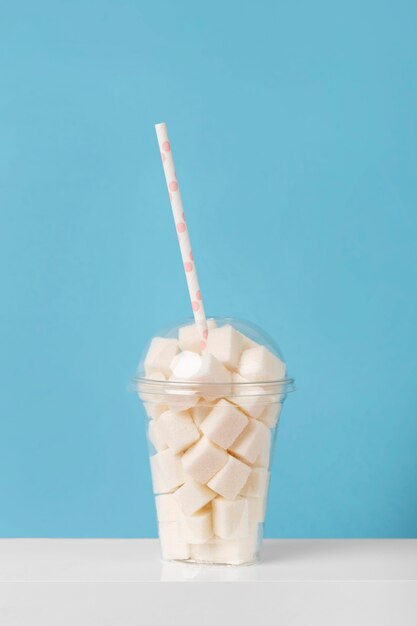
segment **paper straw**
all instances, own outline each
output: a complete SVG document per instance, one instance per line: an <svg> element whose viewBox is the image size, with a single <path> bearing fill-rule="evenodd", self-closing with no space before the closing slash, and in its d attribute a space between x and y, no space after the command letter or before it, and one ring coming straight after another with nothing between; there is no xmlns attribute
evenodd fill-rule
<svg viewBox="0 0 417 626"><path fill-rule="evenodd" d="M202 340L201 347L205 349L205 341L208 335L208 330L201 293L188 230L172 154L171 146L169 141L166 124L161 123L155 125L162 162L174 219L190 298L195 321Z"/></svg>

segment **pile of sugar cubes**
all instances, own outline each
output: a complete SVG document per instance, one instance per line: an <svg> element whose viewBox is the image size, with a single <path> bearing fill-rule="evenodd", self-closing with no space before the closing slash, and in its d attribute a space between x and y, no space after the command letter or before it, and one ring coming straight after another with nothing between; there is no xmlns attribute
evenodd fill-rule
<svg viewBox="0 0 417 626"><path fill-rule="evenodd" d="M279 394L272 395L262 386L262 382L282 380L285 376L285 364L264 346L250 339L229 324L218 326L212 318L208 323L209 331L205 349L201 351L199 334L195 324L179 327L178 338L154 337L144 361L145 378L158 381L186 381L199 384L187 393L142 396L149 419L148 434L154 453L151 457L151 470L163 558L213 563L239 564L253 561L256 557L260 524L264 521L268 485L271 432L276 425L281 407ZM221 383L221 394L215 398L208 383ZM245 382L253 383L239 392Z"/></svg>

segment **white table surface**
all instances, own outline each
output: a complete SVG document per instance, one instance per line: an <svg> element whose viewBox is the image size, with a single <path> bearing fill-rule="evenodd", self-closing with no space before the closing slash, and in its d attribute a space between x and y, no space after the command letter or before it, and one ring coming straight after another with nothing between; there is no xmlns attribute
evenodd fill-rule
<svg viewBox="0 0 417 626"><path fill-rule="evenodd" d="M161 562L157 540L148 539L2 539L0 545L0 626L85 624L100 625L194 625L223 624L226 620L248 624L261 621L289 625L375 625L415 626L417 622L417 540L264 540L261 564L240 567L214 566Z"/></svg>

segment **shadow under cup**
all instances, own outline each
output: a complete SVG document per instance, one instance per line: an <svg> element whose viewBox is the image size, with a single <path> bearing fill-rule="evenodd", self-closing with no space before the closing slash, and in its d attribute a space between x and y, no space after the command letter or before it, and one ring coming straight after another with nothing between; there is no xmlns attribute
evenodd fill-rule
<svg viewBox="0 0 417 626"><path fill-rule="evenodd" d="M229 377L221 382L186 380L168 379L169 365L163 374L146 371L146 358L134 385L146 412L151 472L158 524L158 531L163 559L212 564L242 565L257 562L265 517L271 464L277 427L286 396L293 388L293 379L247 381L238 371L233 372L229 363ZM237 331L247 344L241 350L249 350L267 346L268 356L282 363L284 376L286 368L280 358L278 349L262 331L254 334L253 328L228 318L211 318L214 327L213 335L226 336ZM182 337L191 338L190 323L163 336L167 350L178 339L180 351L198 349L198 344L182 345ZM152 353L152 344L146 355Z"/></svg>

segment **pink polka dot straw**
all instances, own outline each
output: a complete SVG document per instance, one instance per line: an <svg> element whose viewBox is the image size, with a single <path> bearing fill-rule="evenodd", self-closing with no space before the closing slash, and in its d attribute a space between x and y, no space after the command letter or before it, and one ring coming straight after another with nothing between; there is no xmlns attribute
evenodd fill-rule
<svg viewBox="0 0 417 626"><path fill-rule="evenodd" d="M164 172L176 228L184 269L194 317L202 339L201 345L204 349L208 333L207 323L200 289L187 226L174 164L171 147L168 136L166 124L162 123L155 125Z"/></svg>

